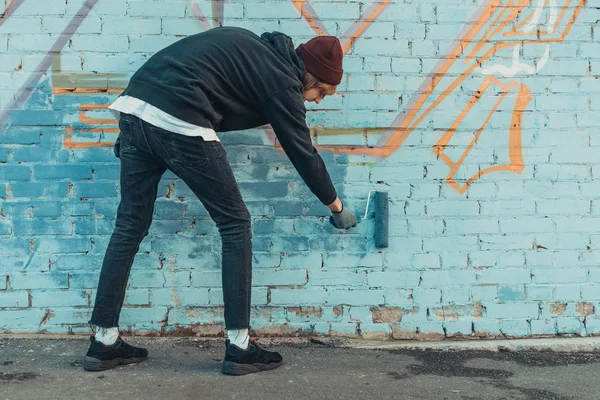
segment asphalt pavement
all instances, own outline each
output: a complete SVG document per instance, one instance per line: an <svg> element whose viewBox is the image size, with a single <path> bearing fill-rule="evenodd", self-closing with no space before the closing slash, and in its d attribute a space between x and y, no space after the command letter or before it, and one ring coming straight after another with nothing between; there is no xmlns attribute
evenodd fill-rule
<svg viewBox="0 0 600 400"><path fill-rule="evenodd" d="M227 376L220 373L220 363L224 354L224 341L192 338L162 338L126 337L127 342L149 348L150 354L148 360L139 364L93 373L82 371L81 360L89 343L86 338L67 336L53 339L10 337L0 337L0 400L63 399L272 399L298 400L317 399L527 399L535 400L600 399L600 390L596 386L600 370L600 353L541 350L516 351L496 346L496 350L455 348L430 346L419 348L385 346L378 348L356 348L341 340L318 339L278 340L260 340L262 344L279 351L284 357L284 365L276 370L238 377Z"/></svg>

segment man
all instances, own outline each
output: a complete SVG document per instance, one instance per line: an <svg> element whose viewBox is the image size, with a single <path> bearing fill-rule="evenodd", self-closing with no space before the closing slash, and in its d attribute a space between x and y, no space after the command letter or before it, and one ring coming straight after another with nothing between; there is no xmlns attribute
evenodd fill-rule
<svg viewBox="0 0 600 400"><path fill-rule="evenodd" d="M222 370L225 374L238 375L272 369L281 365L282 359L278 353L267 351L250 342L248 333L251 301L251 220L223 148L215 132L249 129L270 123L282 147L309 188L332 212L331 222L336 228L347 229L357 225L356 216L342 206L323 161L312 144L306 121L306 111L303 101L319 102L327 95L333 94L342 77L343 51L336 37L317 37L295 49L290 38L280 32L266 33L260 37L241 28L220 27L183 39L153 55L134 75L125 91L110 108L119 118L120 135L114 150L121 161L121 198L115 226L103 263L91 322L96 331L84 361L84 370L98 371L144 360L147 356L147 350L129 345L119 337L118 322L133 259L150 227L159 180L167 168L179 176L199 198L218 227L222 240L222 273L225 323L228 337Z"/></svg>

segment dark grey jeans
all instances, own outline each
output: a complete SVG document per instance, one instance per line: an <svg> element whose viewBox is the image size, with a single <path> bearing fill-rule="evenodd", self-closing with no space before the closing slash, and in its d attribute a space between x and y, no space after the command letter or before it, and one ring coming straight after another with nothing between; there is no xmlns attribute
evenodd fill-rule
<svg viewBox="0 0 600 400"><path fill-rule="evenodd" d="M190 137L170 132L154 126L134 116L122 113L119 125L121 132L115 150L121 161L120 183L121 189L121 199L117 214L116 223L104 259L99 281L95 303L90 323L100 327L117 327L132 264L141 242L148 233L152 218L159 180L168 168L182 179L201 201L218 228L222 239L222 276L226 329L244 329L249 327L251 296L251 274L252 266L251 221L249 212L243 201L236 181L221 143L216 141L205 141L199 137Z"/></svg>

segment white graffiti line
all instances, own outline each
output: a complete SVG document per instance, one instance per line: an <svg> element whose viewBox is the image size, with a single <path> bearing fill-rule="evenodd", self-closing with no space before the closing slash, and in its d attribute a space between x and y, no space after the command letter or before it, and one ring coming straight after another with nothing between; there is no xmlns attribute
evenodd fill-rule
<svg viewBox="0 0 600 400"><path fill-rule="evenodd" d="M543 11L545 7L546 0L538 0L538 5L537 5L531 20L528 23L525 27L525 32L530 32L536 29L540 19Z"/></svg>
<svg viewBox="0 0 600 400"><path fill-rule="evenodd" d="M499 74L505 77L513 77L522 72L529 74L534 74L540 71L548 61L550 52L550 46L546 43L546 49L544 54L537 64L538 66L522 63L520 59L520 52L522 45L514 46L512 65L508 66L498 64L487 67L483 67L481 70L482 74L487 75Z"/></svg>
<svg viewBox="0 0 600 400"><path fill-rule="evenodd" d="M558 7L556 1L557 0L550 0L550 16L547 29L550 33L550 31L554 32L552 27L554 26L558 18Z"/></svg>
<svg viewBox="0 0 600 400"><path fill-rule="evenodd" d="M485 75L499 74L506 77L513 77L522 72L529 74L534 74L539 72L546 64L549 59L550 51L550 47L548 43L543 56L535 65L531 65L521 62L520 52L523 45L519 44L513 50L512 66L508 66L497 64L482 68L481 72ZM539 0L531 19L524 28L524 32L530 32L537 29L545 7L547 0ZM550 0L549 5L550 15L545 28L547 32L551 32L558 18L558 8L556 0Z"/></svg>
<svg viewBox="0 0 600 400"><path fill-rule="evenodd" d="M507 77L513 77L521 72L525 72L529 74L535 73L535 67L527 64L520 63L520 57L519 53L522 46L520 45L516 45L513 51L513 56L512 65L508 66L497 64L487 67L482 67L481 72L485 75L489 75L498 74Z"/></svg>
<svg viewBox="0 0 600 400"><path fill-rule="evenodd" d="M556 23L558 16L559 9L556 0L549 0L549 18L545 28L546 32L551 33L555 32L553 28ZM547 0L539 0L535 11L531 21L526 25L525 30L526 32L530 32L535 30L538 25Z"/></svg>
<svg viewBox="0 0 600 400"><path fill-rule="evenodd" d="M537 72L539 72L545 65L549 59L550 53L550 44L549 46L547 43L545 52L543 56L537 64L536 71Z"/></svg>

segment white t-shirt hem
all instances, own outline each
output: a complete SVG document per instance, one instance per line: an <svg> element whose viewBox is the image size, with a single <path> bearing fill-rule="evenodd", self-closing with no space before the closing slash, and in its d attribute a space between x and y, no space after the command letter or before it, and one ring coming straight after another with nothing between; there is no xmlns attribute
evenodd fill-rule
<svg viewBox="0 0 600 400"><path fill-rule="evenodd" d="M214 130L210 128L201 127L176 118L169 114L139 99L129 96L120 96L108 109L119 121L121 112L133 115L155 126L169 131L187 136L194 136L201 137L206 141L220 141Z"/></svg>

